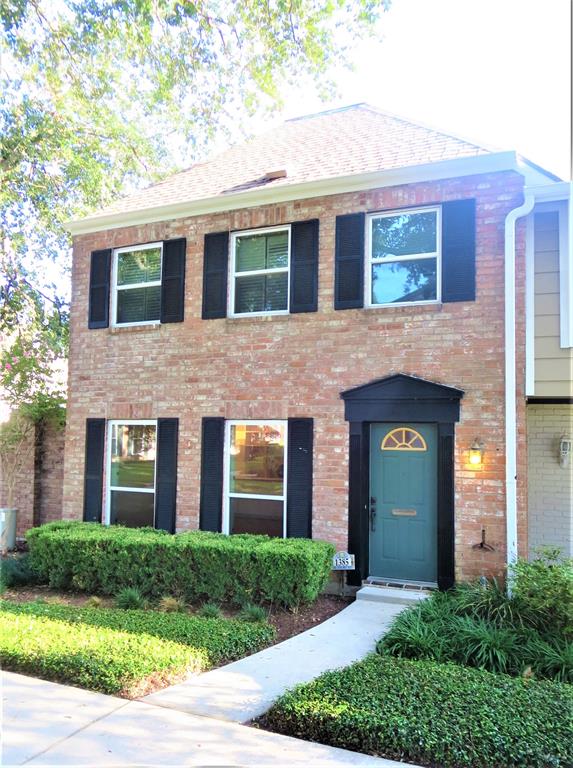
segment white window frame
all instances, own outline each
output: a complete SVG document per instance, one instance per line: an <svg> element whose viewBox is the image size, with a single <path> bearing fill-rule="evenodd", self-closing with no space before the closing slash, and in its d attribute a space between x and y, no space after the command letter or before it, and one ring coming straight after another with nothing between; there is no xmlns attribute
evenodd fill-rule
<svg viewBox="0 0 573 768"><path fill-rule="evenodd" d="M145 287L150 287L161 286L162 282L163 250L163 242L156 242L122 247L113 250L112 269L112 280L111 323L112 327L128 327L133 326L156 325L161 323L160 317L156 320L123 323L117 322L117 295L119 291L128 290ZM147 250L160 248L160 279L156 281L140 283L135 283L124 286L117 286L118 268L118 258L121 253Z"/></svg>
<svg viewBox="0 0 573 768"><path fill-rule="evenodd" d="M151 493L155 495L156 491L157 461L157 419L138 420L126 419L116 419L114 420L108 420L106 424L106 498L104 518L104 525L110 525L111 499L111 491L121 491L143 493ZM112 447L112 428L119 425L140 426L155 426L156 430L156 442L155 446L156 454L156 458L154 464L154 478L153 489L147 488L140 488L111 486L111 469ZM154 508L153 525L155 527L155 510Z"/></svg>
<svg viewBox="0 0 573 768"><path fill-rule="evenodd" d="M245 498L278 501L283 501L283 527L282 538L287 538L287 502L288 458L288 420L249 419L225 420L224 451L223 509L222 532L230 536L230 499L235 498ZM283 427L284 435L283 492L282 497L274 495L231 493L229 489L230 483L230 456L231 426L253 424L276 427Z"/></svg>
<svg viewBox="0 0 573 768"><path fill-rule="evenodd" d="M290 311L290 280L291 258L291 224L255 229L232 232L230 239L229 270L229 280L230 286L229 295L228 316L235 318L288 315ZM236 278L257 275L263 275L287 272L287 308L284 310L235 313L234 307L235 303L235 292ZM287 231L288 243L287 267L236 272L235 268L236 256L236 238L268 234L274 232L284 232Z"/></svg>
<svg viewBox="0 0 573 768"><path fill-rule="evenodd" d="M410 208L370 213L366 217L366 239L365 277L364 281L365 289L365 297L364 304L365 308L411 307L415 306L437 304L441 304L442 280L442 225L441 206L426 206L418 208ZM411 302L372 303L372 265L377 264L386 264L421 259L436 259L436 299ZM431 253L413 254L392 257L372 258L372 236L373 220L381 218L388 218L406 214L428 213L426 212L436 212L436 251Z"/></svg>

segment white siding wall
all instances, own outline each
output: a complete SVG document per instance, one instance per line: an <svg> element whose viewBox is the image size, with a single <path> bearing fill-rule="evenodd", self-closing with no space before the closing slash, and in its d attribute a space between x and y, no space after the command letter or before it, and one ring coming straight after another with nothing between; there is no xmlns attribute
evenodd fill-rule
<svg viewBox="0 0 573 768"><path fill-rule="evenodd" d="M573 437L573 405L541 405L529 404L527 408L528 462L528 532L530 554L534 547L544 545L559 546L565 556L573 556L573 456L568 469L560 468L558 454L559 438L564 432Z"/></svg>

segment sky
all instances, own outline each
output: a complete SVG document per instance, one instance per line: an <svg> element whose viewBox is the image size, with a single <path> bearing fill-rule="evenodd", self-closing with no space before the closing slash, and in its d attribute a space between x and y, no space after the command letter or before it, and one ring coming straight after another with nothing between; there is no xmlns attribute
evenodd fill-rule
<svg viewBox="0 0 573 768"><path fill-rule="evenodd" d="M386 110L500 149L515 149L529 159L567 180L571 179L571 0L393 0L391 9L383 15L375 38L356 47L351 56L355 68L353 72L341 70L335 74L339 92L337 99L324 103L308 88L293 88L285 94L285 108L280 118L284 119L364 101Z"/></svg>

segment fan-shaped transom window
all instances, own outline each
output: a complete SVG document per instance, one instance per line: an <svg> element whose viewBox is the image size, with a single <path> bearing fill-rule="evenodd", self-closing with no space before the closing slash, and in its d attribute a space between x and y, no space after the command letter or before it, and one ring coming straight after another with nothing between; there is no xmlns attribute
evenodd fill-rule
<svg viewBox="0 0 573 768"><path fill-rule="evenodd" d="M400 427L394 429L387 433L382 442L380 450L420 451L427 451L427 446L425 440L416 430L406 427Z"/></svg>

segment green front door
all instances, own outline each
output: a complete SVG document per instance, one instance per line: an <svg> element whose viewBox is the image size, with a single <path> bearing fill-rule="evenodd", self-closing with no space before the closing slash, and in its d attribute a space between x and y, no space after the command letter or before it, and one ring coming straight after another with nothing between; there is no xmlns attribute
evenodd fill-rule
<svg viewBox="0 0 573 768"><path fill-rule="evenodd" d="M371 425L370 470L370 576L386 579L435 583L437 579L437 442L435 425L408 423L384 423Z"/></svg>

